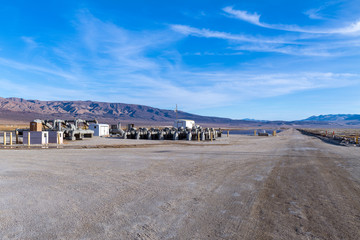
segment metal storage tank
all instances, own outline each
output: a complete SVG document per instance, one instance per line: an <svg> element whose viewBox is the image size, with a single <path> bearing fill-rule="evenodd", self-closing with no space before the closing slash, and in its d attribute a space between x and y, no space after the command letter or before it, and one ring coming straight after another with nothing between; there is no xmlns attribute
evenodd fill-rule
<svg viewBox="0 0 360 240"><path fill-rule="evenodd" d="M94 131L94 136L108 136L109 134L109 125L107 124L90 124L89 127L89 129Z"/></svg>

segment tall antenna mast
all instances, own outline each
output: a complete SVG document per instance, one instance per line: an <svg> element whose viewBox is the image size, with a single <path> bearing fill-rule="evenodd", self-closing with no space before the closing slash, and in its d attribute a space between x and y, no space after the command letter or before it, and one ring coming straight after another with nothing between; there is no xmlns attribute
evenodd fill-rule
<svg viewBox="0 0 360 240"><path fill-rule="evenodd" d="M178 117L177 116L178 111L177 104L176 105L176 110L175 108L176 117L176 121Z"/></svg>

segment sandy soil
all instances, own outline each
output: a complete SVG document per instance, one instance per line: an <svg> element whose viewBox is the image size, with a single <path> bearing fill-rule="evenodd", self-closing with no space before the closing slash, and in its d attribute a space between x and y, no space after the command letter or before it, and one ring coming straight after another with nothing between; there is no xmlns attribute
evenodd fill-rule
<svg viewBox="0 0 360 240"><path fill-rule="evenodd" d="M324 143L319 139L302 135L294 130L288 130L275 137L261 137L235 136L211 143L165 143L136 148L62 149L24 150L0 150L0 239L7 239L360 239L360 148L336 146Z"/></svg>

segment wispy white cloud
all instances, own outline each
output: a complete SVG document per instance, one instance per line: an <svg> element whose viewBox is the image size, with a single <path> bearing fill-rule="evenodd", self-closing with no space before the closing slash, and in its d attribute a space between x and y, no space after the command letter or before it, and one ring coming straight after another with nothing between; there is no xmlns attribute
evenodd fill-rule
<svg viewBox="0 0 360 240"><path fill-rule="evenodd" d="M212 38L217 38L229 40L246 41L252 41L254 40L241 35L234 35L222 32L213 31L206 29L200 29L184 25L171 25L171 29L184 35L190 35L203 37Z"/></svg>
<svg viewBox="0 0 360 240"><path fill-rule="evenodd" d="M131 102L136 103L141 99L154 106L162 106L170 107L176 103L181 103L183 110L194 110L227 106L254 99L258 99L285 95L310 90L337 88L360 84L360 75L356 74L342 73L320 72L279 73L277 74L261 72L255 73L245 73L241 71L233 71L229 69L222 71L189 71L185 69L181 69L178 71L169 71L161 79L147 78L149 77L139 75L141 88L136 91L129 92L126 99ZM123 89L121 87L114 86L113 90L120 93ZM174 84L182 82L184 84ZM163 102L165 98L167 103ZM117 97L112 95L111 97Z"/></svg>
<svg viewBox="0 0 360 240"><path fill-rule="evenodd" d="M230 41L235 44L225 46L229 54L237 54L239 50L258 51L281 51L287 54L293 54L306 48L295 49L303 43L296 44L291 37L271 39L234 34L206 29L200 29L182 25L170 25L171 31L167 28L156 31L132 31L119 27L112 23L102 21L86 11L79 13L75 24L78 34L67 41L60 40L58 45L47 47L47 51L52 51L51 63L54 68L38 63L23 63L0 57L0 65L27 72L34 72L48 76L56 76L58 80L62 78L69 80L68 86L42 85L24 81L20 82L4 77L0 81L1 88L0 95L11 92L18 96L48 100L55 99L74 99L124 102L168 108L177 103L181 104L183 110L192 111L199 109L224 106L256 98L278 96L311 89L324 89L359 84L359 75L343 73L315 73L309 72L272 74L260 69L251 73L246 73L226 67L216 71L205 68L192 68L185 63L174 45L184 36L192 36L221 39ZM75 86L77 81L83 81L82 89ZM36 92L28 91L29 86L37 88ZM253 16L251 21L256 22L257 17ZM201 54L213 54L209 51Z"/></svg>
<svg viewBox="0 0 360 240"><path fill-rule="evenodd" d="M122 72L155 71L161 70L161 66L157 62L161 56L155 56L156 62L150 58L145 56L158 49L162 49L176 41L179 37L168 31L131 31L127 30L108 22L104 22L98 19L86 11L80 13L78 17L79 21L76 26L79 32L80 45L72 45L73 48L81 48L90 55L86 64L95 65L99 68L103 67L107 70L114 70ZM81 58L84 56L78 56Z"/></svg>
<svg viewBox="0 0 360 240"><path fill-rule="evenodd" d="M322 49L323 48L318 48L315 46L300 47L298 46L284 46L264 45L243 45L232 48L235 50L241 51L262 52L279 53L288 55L301 56L325 57L332 57L338 55L342 54L340 53L334 53L332 52L330 53L328 48Z"/></svg>
<svg viewBox="0 0 360 240"><path fill-rule="evenodd" d="M227 48L230 49L237 50L231 53L225 52L221 55L233 55L242 54L237 51L258 52L274 52L288 55L305 56L309 56L330 57L346 55L356 55L359 51L353 49L359 47L359 40L353 39L348 40L328 38L322 38L318 36L308 35L293 36L275 37L271 39L260 37L259 36L255 37L242 35L238 35L224 32L215 31L207 29L201 29L183 25L171 25L171 29L186 36L191 36L207 38L216 38L231 41L233 44ZM196 52L191 55L209 55L211 54ZM185 54L190 55L190 52Z"/></svg>
<svg viewBox="0 0 360 240"><path fill-rule="evenodd" d="M317 8L319 9L309 9L303 13L306 15L311 19L321 20L326 19L320 14L321 8Z"/></svg>
<svg viewBox="0 0 360 240"><path fill-rule="evenodd" d="M38 47L38 45L36 41L35 42L34 38L25 36L22 36L21 38L27 45L29 49L34 49Z"/></svg>
<svg viewBox="0 0 360 240"><path fill-rule="evenodd" d="M192 36L222 39L237 43L231 46L235 55L243 44L249 44L243 50L257 51L251 47L267 48L271 51L281 51L285 54L301 54L311 56L327 56L329 48L318 48L321 44L312 47L313 42L305 43L297 41L305 36L295 36L277 37L272 39L234 34L206 29L200 29L184 25L170 25L171 30L136 32L127 30L110 23L99 20L89 13L79 15L78 29L80 34L80 44L84 44L86 55L71 56L71 49L79 46L68 45L65 51L67 57L78 63L84 62L84 58L91 52L90 57L86 58L84 69L94 67L95 71L88 73L80 71L83 76L96 82L103 77L108 81L98 84L109 86L106 97L110 100L125 101L162 107L168 107L180 102L185 110L192 110L226 105L235 102L262 97L278 96L311 89L325 89L360 84L360 75L344 73L312 72L286 73L272 74L260 71L247 74L227 68L217 71L211 71L207 69L191 68L182 62L182 56L174 49L169 52L169 47L180 39L178 35L171 32L174 31L186 36ZM334 44L334 48L342 47ZM256 22L256 16L251 19Z"/></svg>
<svg viewBox="0 0 360 240"><path fill-rule="evenodd" d="M260 20L261 15L254 13L250 13L241 10L237 10L230 6L223 8L223 11L227 13L231 17L239 19L261 27L265 28L285 31L296 32L306 33L319 34L360 34L360 20L355 21L346 26L339 28L317 29L305 28L294 25L270 24L262 22Z"/></svg>
<svg viewBox="0 0 360 240"><path fill-rule="evenodd" d="M238 10L233 9L233 8L229 6L224 8L223 7L223 11L229 14L230 16L235 17L242 20L262 27L266 27L266 24L261 23L260 20L261 15L260 15L256 13L250 13L246 11Z"/></svg>
<svg viewBox="0 0 360 240"><path fill-rule="evenodd" d="M23 63L16 61L0 57L0 65L6 66L11 68L20 70L36 72L41 73L49 74L64 78L64 79L71 80L75 80L76 78L72 75L67 73L60 70L55 70L48 68L40 66L29 64Z"/></svg>
<svg viewBox="0 0 360 240"><path fill-rule="evenodd" d="M204 11L194 11L196 12L188 11L182 11L181 13L185 16L190 18L197 19L201 19L207 16L206 12Z"/></svg>
<svg viewBox="0 0 360 240"><path fill-rule="evenodd" d="M336 5L340 4L345 1L341 0L330 0L328 1L323 1L320 6L319 6L315 8L311 8L303 12L303 13L311 19L318 20L330 20L330 17L327 13L326 15L326 10L331 7L334 7L339 8Z"/></svg>
<svg viewBox="0 0 360 240"><path fill-rule="evenodd" d="M258 45L254 44L250 45L251 44L245 44L233 47L234 50L239 51L261 52L278 53L289 55L298 56L323 57L330 57L351 56L351 55L355 56L359 54L360 49L356 49L359 45L359 43L346 41L348 42L336 43L335 41L331 44L324 44L323 42L317 43L298 45L279 45L281 44L276 45L266 44ZM352 48L347 48L347 45L353 43Z"/></svg>
<svg viewBox="0 0 360 240"><path fill-rule="evenodd" d="M290 40L288 40L280 38L271 38L255 37L242 35L238 35L224 32L215 31L207 29L201 28L203 29L195 28L190 26L184 25L170 25L171 29L184 35L190 36L189 35L208 38L216 38L235 41L247 42L268 43L285 43L289 44L294 43Z"/></svg>
<svg viewBox="0 0 360 240"><path fill-rule="evenodd" d="M90 99L94 96L87 91L80 89L74 89L70 87L67 88L50 86L45 84L31 83L31 87L23 83L18 83L8 79L0 78L0 96L5 97L13 97L15 96L27 99L53 100L64 100L71 99L75 100L82 99ZM32 91L32 89L36 89L36 91Z"/></svg>
<svg viewBox="0 0 360 240"><path fill-rule="evenodd" d="M269 28L289 31L293 32L280 35L274 36L270 38L257 35L253 36L249 34L236 34L229 32L216 31L205 28L196 28L191 26L176 24L178 25L170 25L171 29L186 36L192 36L206 38L214 38L228 40L229 44L225 52L227 54L239 54L239 51L256 52L279 53L288 55L301 56L327 57L346 56L353 56L359 54L359 41L354 34L349 35L344 33L353 33L360 31L360 21L349 26L339 29L330 29L324 30L320 29L314 30L304 29L297 26L287 25L271 25L260 21L260 14L256 13L252 14L246 11L236 10L231 7L227 7L222 9L231 16L265 28ZM192 55L206 55L206 53L196 52ZM228 53L229 48L235 51L231 53ZM336 34L328 35L331 33L343 33L345 34ZM325 35L319 33L330 33ZM185 53L189 55L191 53Z"/></svg>
<svg viewBox="0 0 360 240"><path fill-rule="evenodd" d="M290 73L268 74L264 73L254 74L246 74L241 72L231 71L227 72L211 72L194 74L196 78L202 78L212 82L212 87L216 88L220 93L226 91L232 98L237 100L242 99L262 98L294 93L295 92L312 89L317 89L336 88L360 84L360 74L321 72L308 72Z"/></svg>

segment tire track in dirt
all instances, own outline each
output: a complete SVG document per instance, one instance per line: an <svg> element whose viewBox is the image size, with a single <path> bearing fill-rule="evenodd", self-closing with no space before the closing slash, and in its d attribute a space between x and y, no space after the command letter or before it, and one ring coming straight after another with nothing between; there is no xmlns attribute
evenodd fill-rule
<svg viewBox="0 0 360 240"><path fill-rule="evenodd" d="M284 155L269 176L251 211L253 230L249 231L246 237L248 239L360 239L360 186L354 181L346 170L337 167L332 157L339 159L341 156L331 152L322 151L322 142L301 135L297 132L293 132L294 137L290 139L286 150L289 156Z"/></svg>

